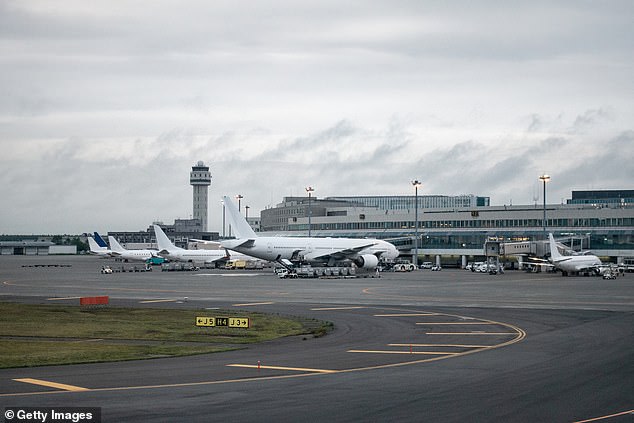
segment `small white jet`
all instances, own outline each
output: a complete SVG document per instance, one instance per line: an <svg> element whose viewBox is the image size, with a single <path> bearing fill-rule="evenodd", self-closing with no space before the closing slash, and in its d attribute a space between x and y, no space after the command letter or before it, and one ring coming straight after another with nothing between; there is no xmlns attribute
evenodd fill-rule
<svg viewBox="0 0 634 423"><path fill-rule="evenodd" d="M279 262L283 267L288 267L288 261L292 262L327 263L333 266L337 261L352 260L359 268L370 269L376 269L380 259L393 260L400 254L394 245L386 241L375 239L332 238L282 237L258 237L253 230L228 197L222 197L237 239L221 241L221 245L227 249L265 260Z"/></svg>
<svg viewBox="0 0 634 423"><path fill-rule="evenodd" d="M129 250L122 247L116 239L112 236L108 236L111 251L110 254L112 257L126 261L132 260L139 261L144 261L152 257L158 256L158 250L138 249L134 250L130 249Z"/></svg>
<svg viewBox="0 0 634 423"><path fill-rule="evenodd" d="M90 253L101 257L110 257L111 255L111 250L107 247L103 247L98 245L94 238L90 236L87 237L90 251Z"/></svg>
<svg viewBox="0 0 634 423"><path fill-rule="evenodd" d="M598 274L602 270L603 265L601 261L597 256L589 254L581 255L574 255L568 256L560 254L552 233L549 233L549 241L552 265L557 269L562 270L562 276L568 276L568 274L573 273L586 272L593 271Z"/></svg>
<svg viewBox="0 0 634 423"><path fill-rule="evenodd" d="M229 254L224 248L219 250L208 250L204 249L196 250L189 250L178 247L173 244L161 228L157 225L153 225L159 250L158 253L161 256L170 260L198 263L205 263L207 264L219 261L224 262L230 258Z"/></svg>

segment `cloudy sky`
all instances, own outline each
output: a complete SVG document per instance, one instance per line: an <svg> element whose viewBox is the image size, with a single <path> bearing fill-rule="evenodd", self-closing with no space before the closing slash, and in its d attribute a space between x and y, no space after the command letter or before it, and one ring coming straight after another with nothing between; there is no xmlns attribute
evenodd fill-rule
<svg viewBox="0 0 634 423"><path fill-rule="evenodd" d="M304 187L315 186L315 196L412 194L411 179L422 180L421 194L490 196L492 205L541 203L540 173L550 173L547 200L556 204L570 197L573 189L633 189L634 173L634 3L630 1L314 1L66 1L0 0L0 234L63 233L145 229L152 221L191 217L192 209L191 166L201 159L211 166L213 184L210 190L210 229L221 232L221 196L241 194L252 215L290 195L305 195Z"/></svg>

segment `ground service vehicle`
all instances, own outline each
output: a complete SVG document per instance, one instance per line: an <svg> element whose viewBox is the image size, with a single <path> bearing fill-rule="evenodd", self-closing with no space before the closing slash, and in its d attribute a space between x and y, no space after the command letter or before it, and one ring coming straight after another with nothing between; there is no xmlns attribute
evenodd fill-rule
<svg viewBox="0 0 634 423"><path fill-rule="evenodd" d="M400 263L396 263L393 267L393 271L397 272L410 272L416 269L416 266L412 263L406 262L402 262Z"/></svg>
<svg viewBox="0 0 634 423"><path fill-rule="evenodd" d="M241 260L235 259L237 260L230 260L226 262L225 268L231 270L241 269L245 269L247 266L247 264L246 260Z"/></svg>

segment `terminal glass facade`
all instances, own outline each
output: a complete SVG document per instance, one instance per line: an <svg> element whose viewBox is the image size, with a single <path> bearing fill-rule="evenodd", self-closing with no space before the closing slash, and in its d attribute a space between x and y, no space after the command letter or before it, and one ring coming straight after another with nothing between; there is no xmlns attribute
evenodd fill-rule
<svg viewBox="0 0 634 423"><path fill-rule="evenodd" d="M418 195L418 209L476 207L490 206L490 201L489 197L481 197L473 195L445 196L439 195ZM416 196L359 196L341 197L326 197L326 200L336 200L359 204L365 207L373 207L384 210L405 210L415 208Z"/></svg>

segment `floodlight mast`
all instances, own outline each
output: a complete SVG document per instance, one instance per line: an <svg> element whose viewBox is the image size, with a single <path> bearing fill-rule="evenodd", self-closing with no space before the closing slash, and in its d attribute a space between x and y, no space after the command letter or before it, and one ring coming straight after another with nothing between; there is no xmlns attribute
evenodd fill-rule
<svg viewBox="0 0 634 423"><path fill-rule="evenodd" d="M546 209L546 183L550 181L551 177L550 176L546 174L542 174L539 178L543 183L543 233L544 239L547 239L547 230Z"/></svg>
<svg viewBox="0 0 634 423"><path fill-rule="evenodd" d="M415 180L411 181L411 182L415 189L415 228L414 251L415 249L413 260L414 265L418 270L418 225L419 227L418 218L418 187L422 185L421 181Z"/></svg>
<svg viewBox="0 0 634 423"><path fill-rule="evenodd" d="M309 239L311 236L311 218L312 214L311 201L311 195L313 191L314 193L314 189L311 185L305 188L305 189L308 194L308 235Z"/></svg>

